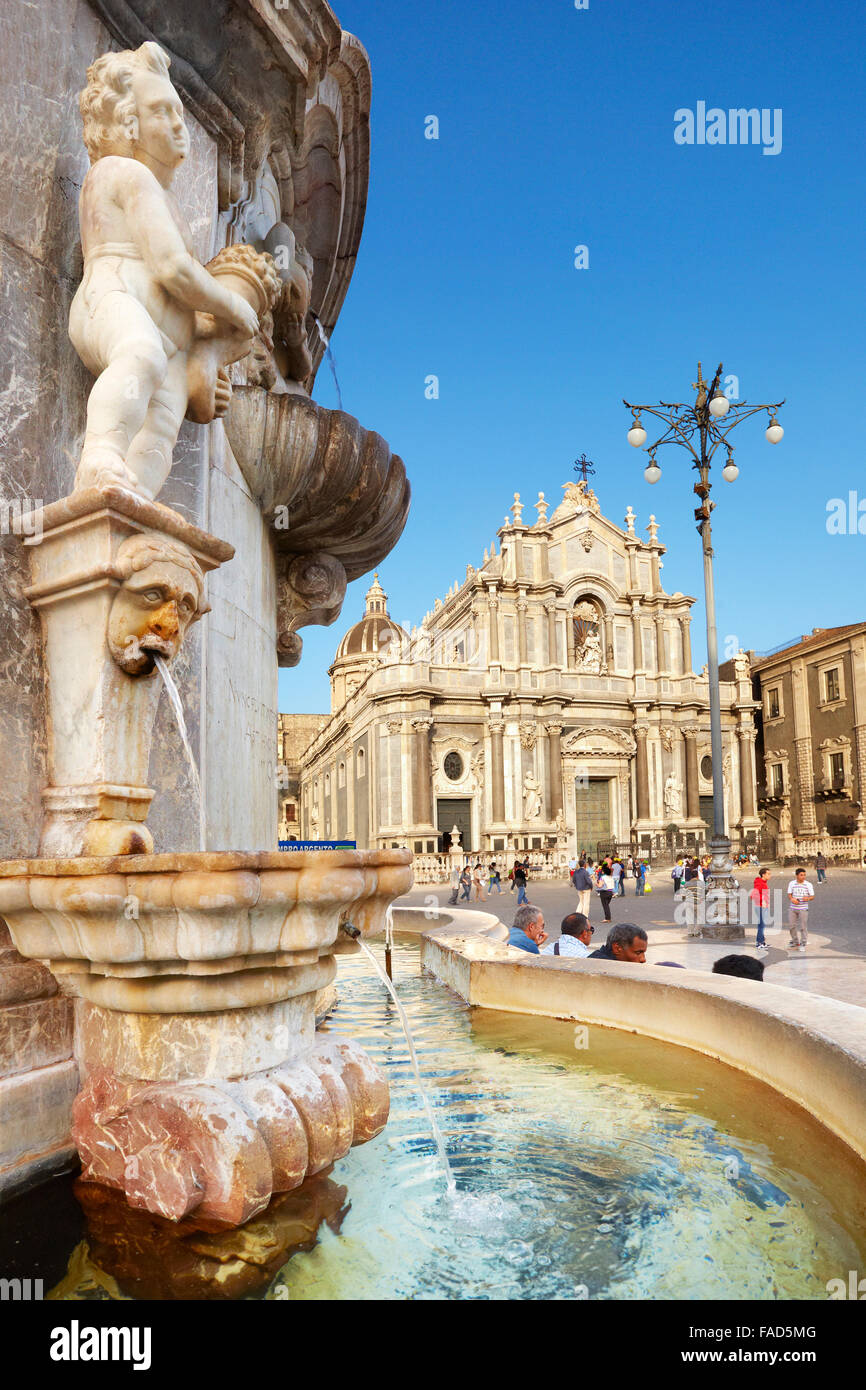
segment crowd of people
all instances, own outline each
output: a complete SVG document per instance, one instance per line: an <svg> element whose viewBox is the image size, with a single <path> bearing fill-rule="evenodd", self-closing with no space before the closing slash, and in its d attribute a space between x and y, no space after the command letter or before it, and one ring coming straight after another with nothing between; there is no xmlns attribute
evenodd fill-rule
<svg viewBox="0 0 866 1390"><path fill-rule="evenodd" d="M451 896L448 905L470 900L484 901L495 892L500 895L504 890L502 882L502 872L497 861L492 859L486 866L478 856L474 865L467 864L461 868L457 865L453 866L450 873ZM507 876L511 891L518 891L518 906L527 901L526 887L530 872L529 860L515 859L512 869L508 871Z"/></svg>
<svg viewBox="0 0 866 1390"><path fill-rule="evenodd" d="M630 923L612 924L611 905L614 898L625 896L627 879L634 880L637 897L653 890L647 882L648 861L634 856L605 858L597 864L585 853L569 861L569 876L577 894L577 909L562 920L559 939L549 944L541 909L528 902L527 887L531 869L527 860L516 858L506 876L510 892L517 892L517 911L509 935L509 942L528 952L646 963L647 936L643 929ZM451 868L451 905L469 900L486 901L489 895L504 893L501 870L495 859L485 865L479 856L474 864ZM807 949L809 912L815 892L804 867L798 867L787 888L790 947L803 953ZM757 916L756 949L762 956L769 952L764 931L770 923L769 868L759 867L749 896ZM711 857L679 857L671 872L675 897L687 882L709 880ZM714 963L715 973L738 974L748 978L763 978L763 962L746 955L730 955ZM591 902L597 894L604 922L611 925L604 945L590 952L594 929L590 922ZM816 859L817 882L826 882L827 861L820 853ZM756 856L741 854L738 863L758 865ZM676 962L658 962L670 966Z"/></svg>

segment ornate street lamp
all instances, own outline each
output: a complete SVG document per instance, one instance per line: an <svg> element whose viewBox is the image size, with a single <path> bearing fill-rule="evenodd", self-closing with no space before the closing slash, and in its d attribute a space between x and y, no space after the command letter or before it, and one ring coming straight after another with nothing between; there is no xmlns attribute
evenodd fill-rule
<svg viewBox="0 0 866 1390"><path fill-rule="evenodd" d="M730 840L725 832L723 765L718 654L713 575L713 557L710 516L715 504L711 499L710 464L719 446L724 446L728 458L721 475L728 482L735 481L739 473L728 437L735 428L752 415L766 411L770 419L765 438L775 445L785 433L775 417L785 400L772 404L750 405L746 402L731 403L720 388L723 368L720 363L711 385L705 382L698 362L698 380L692 384L697 393L694 404L660 402L656 405L636 405L624 400L634 419L626 437L634 447L643 447L647 438L641 417L654 416L665 425L661 435L646 448L650 461L643 474L649 483L656 483L662 474L655 454L661 446L672 442L688 450L700 479L693 487L701 503L694 513L702 540L704 567L714 810L710 880L720 897L734 887ZM727 912L723 921L731 921Z"/></svg>

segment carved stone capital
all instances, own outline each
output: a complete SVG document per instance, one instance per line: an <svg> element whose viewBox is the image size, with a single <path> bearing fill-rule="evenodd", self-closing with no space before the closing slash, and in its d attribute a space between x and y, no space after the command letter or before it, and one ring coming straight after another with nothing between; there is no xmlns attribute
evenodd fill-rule
<svg viewBox="0 0 866 1390"><path fill-rule="evenodd" d="M411 716L410 721L412 729L417 732L426 732L431 729L433 722L432 715L425 713L419 713Z"/></svg>
<svg viewBox="0 0 866 1390"><path fill-rule="evenodd" d="M323 551L283 558L278 571L277 592L277 648L279 665L285 667L297 666L301 656L302 640L296 631L300 627L313 624L330 625L339 616L346 593L347 577L341 561Z"/></svg>

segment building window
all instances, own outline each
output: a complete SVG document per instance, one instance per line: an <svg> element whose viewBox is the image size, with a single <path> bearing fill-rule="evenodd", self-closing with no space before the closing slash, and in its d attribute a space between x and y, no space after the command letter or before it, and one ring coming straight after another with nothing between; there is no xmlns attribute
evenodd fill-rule
<svg viewBox="0 0 866 1390"><path fill-rule="evenodd" d="M770 772L771 794L776 797L784 796L784 771L782 763L771 764Z"/></svg>
<svg viewBox="0 0 866 1390"><path fill-rule="evenodd" d="M842 752L830 754L830 767L831 785L836 788L844 786L845 776L845 758Z"/></svg>
<svg viewBox="0 0 866 1390"><path fill-rule="evenodd" d="M345 774L346 772L345 763L341 761L338 766L337 780L339 789L345 786Z"/></svg>
<svg viewBox="0 0 866 1390"><path fill-rule="evenodd" d="M836 666L824 671L825 691L825 702L830 703L840 700L841 694L839 674L839 670Z"/></svg>
<svg viewBox="0 0 866 1390"><path fill-rule="evenodd" d="M325 797L330 796L330 774L326 772L324 779L324 793Z"/></svg>
<svg viewBox="0 0 866 1390"><path fill-rule="evenodd" d="M779 693L778 687L774 687L767 690L767 718L772 719L779 718L781 711Z"/></svg>
<svg viewBox="0 0 866 1390"><path fill-rule="evenodd" d="M701 776L707 781L712 780L712 761L711 757L707 755L701 759L700 768Z"/></svg>
<svg viewBox="0 0 866 1390"><path fill-rule="evenodd" d="M357 750L356 761L356 770L357 778L361 779L365 777L365 751L362 747Z"/></svg>
<svg viewBox="0 0 866 1390"><path fill-rule="evenodd" d="M463 774L464 767L462 757L456 752L452 751L445 756L443 767L446 777L452 781L459 781Z"/></svg>

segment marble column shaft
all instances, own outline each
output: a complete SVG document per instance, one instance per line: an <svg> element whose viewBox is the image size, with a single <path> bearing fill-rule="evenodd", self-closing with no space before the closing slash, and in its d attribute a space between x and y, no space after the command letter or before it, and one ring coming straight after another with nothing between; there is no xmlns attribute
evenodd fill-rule
<svg viewBox="0 0 866 1390"><path fill-rule="evenodd" d="M490 652L490 661L498 664L500 657L498 611L499 611L498 600L491 596L488 600L488 617Z"/></svg>
<svg viewBox="0 0 866 1390"><path fill-rule="evenodd" d="M680 618L680 622L682 637L683 661L683 673L686 674L692 671L692 659L690 635L690 620L688 617Z"/></svg>
<svg viewBox="0 0 866 1390"><path fill-rule="evenodd" d="M432 824L432 773L429 736L430 724L428 720L413 721L414 746L413 771L414 775L413 784L414 818L416 826Z"/></svg>
<svg viewBox="0 0 866 1390"><path fill-rule="evenodd" d="M636 767L637 819L642 820L648 820L650 815L648 759L647 744L647 730L638 728L636 732Z"/></svg>
<svg viewBox="0 0 866 1390"><path fill-rule="evenodd" d="M490 724L491 750L492 821L497 824L503 823L505 818L504 756L503 751L503 727L502 721Z"/></svg>
<svg viewBox="0 0 866 1390"><path fill-rule="evenodd" d="M552 725L547 727L549 756L550 818L555 819L563 807L562 782L561 726L557 725Z"/></svg>
<svg viewBox="0 0 866 1390"><path fill-rule="evenodd" d="M744 729L738 731L739 737L739 762L741 813L741 817L755 817L755 790L752 766L752 739L749 731Z"/></svg>
<svg viewBox="0 0 866 1390"><path fill-rule="evenodd" d="M689 820L695 820L700 818L700 809L697 746L697 735L693 732L684 734L685 744L687 816Z"/></svg>
<svg viewBox="0 0 866 1390"><path fill-rule="evenodd" d="M518 643L519 651L519 665L523 666L527 664L527 648L526 617L527 605L525 601L518 601L517 608Z"/></svg>

